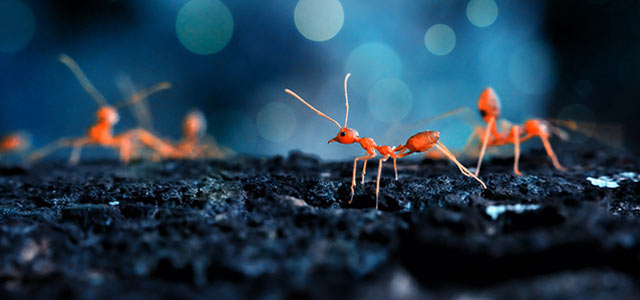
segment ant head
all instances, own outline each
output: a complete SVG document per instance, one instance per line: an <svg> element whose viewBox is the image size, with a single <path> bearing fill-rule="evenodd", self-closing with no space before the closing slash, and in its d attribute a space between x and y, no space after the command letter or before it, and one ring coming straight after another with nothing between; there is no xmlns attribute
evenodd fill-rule
<svg viewBox="0 0 640 300"><path fill-rule="evenodd" d="M110 125L115 125L119 120L119 115L116 109L112 107L108 106L104 106L100 107L96 114L98 122L102 123L102 122L106 123Z"/></svg>
<svg viewBox="0 0 640 300"><path fill-rule="evenodd" d="M327 142L329 143L334 142L338 142L344 144L351 144L357 141L359 137L359 133L355 130L350 128L343 127L345 128L341 128L337 135L332 139Z"/></svg>
<svg viewBox="0 0 640 300"><path fill-rule="evenodd" d="M478 108L482 117L488 122L489 118L493 117L494 118L498 118L500 114L500 110L501 106L499 97L491 87L486 87L483 91L480 96L478 102Z"/></svg>
<svg viewBox="0 0 640 300"><path fill-rule="evenodd" d="M194 109L188 113L185 117L183 125L183 131L185 136L197 137L201 137L205 133L207 125L207 121L204 115L200 110Z"/></svg>
<svg viewBox="0 0 640 300"><path fill-rule="evenodd" d="M344 144L350 144L358 141L359 135L357 131L353 129L347 127L348 122L349 108L349 104L347 88L348 79L349 79L351 75L349 72L345 77L344 82L345 104L346 111L345 114L345 120L344 125L341 125L336 121L323 113L308 103L294 92L288 89L285 90L286 93L290 94L319 115L330 121L340 128L340 130L336 136L332 139L327 142L329 143L334 142L338 142Z"/></svg>

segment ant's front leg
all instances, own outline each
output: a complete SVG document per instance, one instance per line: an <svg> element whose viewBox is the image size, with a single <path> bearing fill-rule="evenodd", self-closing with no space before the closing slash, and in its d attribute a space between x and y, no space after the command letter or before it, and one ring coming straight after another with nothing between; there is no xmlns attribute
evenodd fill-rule
<svg viewBox="0 0 640 300"><path fill-rule="evenodd" d="M375 152L368 152L367 156L356 157L354 160L351 189L351 197L348 203L351 204L354 196L354 188L356 184L356 177L357 161L363 159L366 161L368 159L375 157Z"/></svg>

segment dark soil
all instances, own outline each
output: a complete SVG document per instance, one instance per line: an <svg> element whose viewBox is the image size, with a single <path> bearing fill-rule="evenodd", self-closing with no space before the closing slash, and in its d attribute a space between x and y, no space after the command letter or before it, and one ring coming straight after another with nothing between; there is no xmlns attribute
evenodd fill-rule
<svg viewBox="0 0 640 300"><path fill-rule="evenodd" d="M48 163L27 167L4 165L0 170L0 298L61 299L88 298L147 299L163 298L258 299L302 298L325 299L531 298L535 299L640 298L640 183L630 180L620 181L618 189L593 186L586 177L612 176L624 172L640 172L640 161L633 156L599 148L583 149L559 149L561 161L571 169L564 174L552 168L542 149L523 153L521 168L525 176L517 177L511 173L511 159L493 159L484 163L482 177L490 188L484 191L476 182L461 175L454 166L445 161L400 160L400 180L395 182L389 161L383 171L379 212L374 210L376 162L372 160L365 185L358 185L353 204L348 204L352 162L326 163L311 156L293 152L288 157L256 158L241 157L223 161L173 161L158 163L139 162L123 165L115 161L91 161L72 168L60 163Z"/></svg>

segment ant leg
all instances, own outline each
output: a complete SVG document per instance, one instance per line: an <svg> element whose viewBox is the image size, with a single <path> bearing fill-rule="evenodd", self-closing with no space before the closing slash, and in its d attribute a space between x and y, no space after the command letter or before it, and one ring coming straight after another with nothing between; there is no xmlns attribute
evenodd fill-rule
<svg viewBox="0 0 640 300"><path fill-rule="evenodd" d="M438 150L439 150L452 161L456 164L463 175L468 176L466 177L471 177L480 183L485 190L487 188L483 181L478 178L477 176L472 173L458 161L452 153L439 141L435 145Z"/></svg>
<svg viewBox="0 0 640 300"><path fill-rule="evenodd" d="M151 149L161 158L166 158L175 155L176 150L170 143L166 142L147 131L143 129L136 129L124 134L136 136L142 144L147 147Z"/></svg>
<svg viewBox="0 0 640 300"><path fill-rule="evenodd" d="M378 210L378 206L379 190L380 180L382 167L382 163L388 159L389 157L389 155L379 159L378 170L377 178L376 183L376 210ZM395 158L394 161L395 163Z"/></svg>
<svg viewBox="0 0 640 300"><path fill-rule="evenodd" d="M356 184L356 173L357 161L363 159L367 159L371 158L375 156L375 152L373 155L369 154L366 156L356 157L354 160L353 171L352 176L351 193L351 197L348 203L351 204L354 196L354 188Z"/></svg>
<svg viewBox="0 0 640 300"><path fill-rule="evenodd" d="M402 158L414 153L416 152L414 151L410 151L400 154L397 155L396 158Z"/></svg>
<svg viewBox="0 0 640 300"><path fill-rule="evenodd" d="M398 179L397 165L396 160L397 162L397 158L394 155L393 160L394 165L395 177L396 182Z"/></svg>
<svg viewBox="0 0 640 300"><path fill-rule="evenodd" d="M365 157L362 171L361 180L361 185L363 185L365 180L366 169L367 165L368 158L366 158Z"/></svg>
<svg viewBox="0 0 640 300"><path fill-rule="evenodd" d="M522 175L518 168L520 155L520 146L519 125L518 127L517 125L512 127L512 133L514 141L514 172L516 175L520 176Z"/></svg>
<svg viewBox="0 0 640 300"><path fill-rule="evenodd" d="M399 152L396 154L399 154L407 149L408 148L404 145L400 145L400 146L394 148L393 151L394 152Z"/></svg>
<svg viewBox="0 0 640 300"><path fill-rule="evenodd" d="M566 168L561 165L558 160L548 140L548 136L540 136L546 151L548 155L552 160L554 167L558 170L562 171L566 171Z"/></svg>
<svg viewBox="0 0 640 300"><path fill-rule="evenodd" d="M120 160L126 163L128 163L129 162L134 151L132 145L132 137L130 136L124 136L117 142L115 146L119 148Z"/></svg>
<svg viewBox="0 0 640 300"><path fill-rule="evenodd" d="M39 160L56 150L61 148L74 146L73 145L76 140L71 138L63 138L53 143L48 145L41 149L32 153L28 158L29 161L32 162Z"/></svg>
<svg viewBox="0 0 640 300"><path fill-rule="evenodd" d="M486 130L484 134L482 142L482 146L479 157L475 173L475 177L479 175L480 169L482 162L483 158L485 154L488 143L489 138L491 133L491 129L495 121L495 118L491 117L489 121L485 130Z"/></svg>
<svg viewBox="0 0 640 300"><path fill-rule="evenodd" d="M86 139L81 139L74 142L72 152L69 158L68 163L70 165L77 165L80 159L82 148L88 143Z"/></svg>

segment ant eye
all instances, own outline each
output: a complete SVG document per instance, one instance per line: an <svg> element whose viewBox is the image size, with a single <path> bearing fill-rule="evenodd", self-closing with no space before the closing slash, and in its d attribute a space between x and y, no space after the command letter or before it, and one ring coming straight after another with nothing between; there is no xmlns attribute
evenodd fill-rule
<svg viewBox="0 0 640 300"><path fill-rule="evenodd" d="M483 117L484 118L487 114L487 112L483 110L480 110L480 114L482 118Z"/></svg>
<svg viewBox="0 0 640 300"><path fill-rule="evenodd" d="M344 131L340 133L340 136L344 137L346 135L346 131L345 133Z"/></svg>

